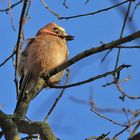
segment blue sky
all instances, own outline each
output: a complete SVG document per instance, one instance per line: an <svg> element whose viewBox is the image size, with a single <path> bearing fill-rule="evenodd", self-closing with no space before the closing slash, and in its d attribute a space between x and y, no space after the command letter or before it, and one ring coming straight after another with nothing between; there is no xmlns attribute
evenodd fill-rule
<svg viewBox="0 0 140 140"><path fill-rule="evenodd" d="M89 102L89 94L93 94L95 104L100 108L114 108L116 109L129 108L133 110L138 109L140 104L136 99L135 101L127 99L123 103L119 98L120 94L114 85L105 88L101 87L108 82L112 81L112 76L107 77L88 84L77 87L66 89L64 95L51 115L48 121L56 136L63 140L83 140L88 137L93 136L98 136L103 133L110 133L109 137L113 136L123 128L115 125L99 117L90 111L90 106L72 101L70 98L71 97ZM101 45L100 42L107 43L119 38L123 22L124 17L120 12L121 8L116 8L96 15L66 20L59 20L49 12L44 7L39 0L37 0L32 2L29 14L31 17L24 26L24 30L25 38L33 37L40 28L50 22L55 22L65 28L68 33L75 36L75 40L68 43L69 52L70 52L69 58L71 58L77 54L87 49ZM81 81L113 69L115 64L116 56L116 49L109 54L104 63L100 63L103 56L104 56L105 52L91 56L75 64L70 67L71 74L70 79L70 83ZM140 77L140 65L139 67L140 51L137 49L123 49L121 52L120 64L131 64L132 68L123 70L121 74L121 79L125 78L129 76L131 77L129 81L121 84L127 94L135 96L140 96L140 89L139 85ZM1 21L0 25L0 43L1 41L0 50L0 62L2 62L6 57L10 55L16 44L17 39L19 19L21 11L22 5L15 7L12 11L13 21L16 31L12 31L9 15L4 13L0 13L0 17ZM2 110L7 113L12 113L16 104L16 95L14 81L14 70L11 59L4 66L0 68L0 77L1 92L0 105L2 106ZM75 1L69 0L67 1L69 9L67 9L62 5L63 1L53 0L49 2L47 0L47 5L62 16L67 16L80 14L94 11L111 6L115 2L104 0L91 0L85 6L84 1L77 0ZM31 104L27 116L33 120L43 120L55 99L60 91L55 89L44 89L39 95ZM124 36L136 31L140 29L139 19L140 15L140 8L138 8L134 16L133 22L128 22L124 32ZM103 114L114 120L122 123L127 122L127 120L124 114L104 113ZM7 7L7 1L0 0L0 9ZM120 140L123 140L130 136L128 131L119 137ZM129 45L139 45L140 39L126 44ZM123 4L122 8L126 9L128 4ZM11 4L17 1L11 0ZM132 8L133 9L135 5L133 3Z"/></svg>

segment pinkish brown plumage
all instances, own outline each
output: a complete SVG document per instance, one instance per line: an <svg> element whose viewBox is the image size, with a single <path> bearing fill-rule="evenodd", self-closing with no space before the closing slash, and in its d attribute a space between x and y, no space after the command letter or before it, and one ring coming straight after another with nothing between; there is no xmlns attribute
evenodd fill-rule
<svg viewBox="0 0 140 140"><path fill-rule="evenodd" d="M68 54L67 41L73 39L73 37L68 35L67 34L63 28L54 23L49 23L49 24L39 30L35 38L34 38L30 41L25 49L22 53L20 58L18 66L19 66L18 71L20 79L21 77L20 88L20 92L26 92L30 93L30 90L37 84L38 78L39 78L41 73L46 72L49 70L54 68L63 63L67 60L68 56ZM49 79L50 82L55 83L59 81L63 75L64 71L63 71L53 76ZM31 75L29 76L26 75ZM40 88L39 91L41 90Z"/></svg>

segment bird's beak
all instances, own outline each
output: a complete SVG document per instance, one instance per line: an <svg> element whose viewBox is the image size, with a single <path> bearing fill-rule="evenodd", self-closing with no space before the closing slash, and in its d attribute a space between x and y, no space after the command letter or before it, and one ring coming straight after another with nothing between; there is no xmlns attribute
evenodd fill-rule
<svg viewBox="0 0 140 140"><path fill-rule="evenodd" d="M68 35L66 35L65 38L68 42L69 41L74 40L74 36Z"/></svg>

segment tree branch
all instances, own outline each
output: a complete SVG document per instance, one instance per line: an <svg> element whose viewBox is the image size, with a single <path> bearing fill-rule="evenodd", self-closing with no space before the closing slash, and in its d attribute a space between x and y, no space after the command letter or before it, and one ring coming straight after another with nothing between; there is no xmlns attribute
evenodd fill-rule
<svg viewBox="0 0 140 140"><path fill-rule="evenodd" d="M9 60L14 56L15 52L15 50L11 55L6 58L0 65L1 68L8 60Z"/></svg>
<svg viewBox="0 0 140 140"><path fill-rule="evenodd" d="M0 12L7 12L11 9L23 2L23 0L21 0L17 2L9 7L5 9L0 9Z"/></svg>
<svg viewBox="0 0 140 140"><path fill-rule="evenodd" d="M63 20L61 19L66 19L66 20L80 17L88 16L97 14L103 12L107 11L119 6L124 4L130 1L134 1L132 0L126 0L126 1L119 3L110 7L105 8L97 11L84 14L82 14L71 16L62 17L59 15L57 16L55 15L58 19Z"/></svg>
<svg viewBox="0 0 140 140"><path fill-rule="evenodd" d="M18 133L19 130L20 133L31 134L40 134L41 139L44 140L56 140L56 139L51 130L48 124L43 122L35 122L27 121L18 117L14 115L13 116L5 114L5 113L0 110L0 127L2 127L2 130L5 136L6 140L20 140ZM17 130L18 128L18 132Z"/></svg>
<svg viewBox="0 0 140 140"><path fill-rule="evenodd" d="M11 118L11 117L7 115L0 110L0 127L1 127L6 140L20 140L19 134L18 133L17 128L15 124Z"/></svg>
<svg viewBox="0 0 140 140"><path fill-rule="evenodd" d="M16 58L15 62L16 60L15 65L15 81L17 96L19 92L18 89L18 82L16 78L17 78L17 73L18 65L19 53L20 45L20 41L22 37L22 30L25 19L24 18L25 13L27 6L28 0L24 0L22 11L21 13L19 27L18 32L18 36L15 50L16 52Z"/></svg>
<svg viewBox="0 0 140 140"><path fill-rule="evenodd" d="M44 140L56 140L56 139L51 130L51 129L47 123L43 122L36 122L26 121L26 120L15 117L13 117L13 119L17 126L19 132L27 134L40 134L41 139Z"/></svg>
<svg viewBox="0 0 140 140"><path fill-rule="evenodd" d="M96 76L94 77L92 77L86 80L79 82L67 85L58 86L52 85L50 82L49 87L54 88L68 88L76 86L79 86L90 82L94 81L98 79L100 79L109 75L113 75L118 72L119 72L123 69L125 68L129 68L130 66L131 65L126 65L124 64L120 66L116 69L112 71L107 72Z"/></svg>
<svg viewBox="0 0 140 140"><path fill-rule="evenodd" d="M138 38L140 38L140 31L138 31L134 33L125 37L119 39L111 42L107 44L104 44L95 48L92 48L80 53L72 58L66 62L62 64L56 68L55 68L51 70L46 73L41 74L41 78L42 78L47 81L48 81L50 77L61 71L77 62L91 55L99 53L112 48L116 48L117 46L127 42L129 42Z"/></svg>

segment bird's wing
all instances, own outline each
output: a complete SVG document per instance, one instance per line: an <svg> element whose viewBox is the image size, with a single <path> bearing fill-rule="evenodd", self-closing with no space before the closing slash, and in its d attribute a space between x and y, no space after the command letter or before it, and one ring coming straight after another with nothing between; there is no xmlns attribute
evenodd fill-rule
<svg viewBox="0 0 140 140"><path fill-rule="evenodd" d="M33 74L35 70L35 69L31 68L32 69L28 68L29 66L33 65L35 66L36 70L37 68L34 63L34 59L33 58L32 63L30 60L30 65L29 64L29 55L31 58L31 54L33 51L34 46L37 46L35 45L36 43L38 47L39 46L43 45L39 42L40 43L37 43L35 38L34 38L29 41L25 49L21 54L20 52L18 67L18 71L19 81L20 79L19 84L19 94L17 98L18 100L17 105L17 107L20 102L21 102L22 98L24 98L25 93L27 93L27 94L31 92L32 89L32 93L33 91L35 95L36 94L43 88L44 83L42 80L41 83L38 79L34 80L33 75ZM27 64L28 62L28 66L27 68Z"/></svg>

